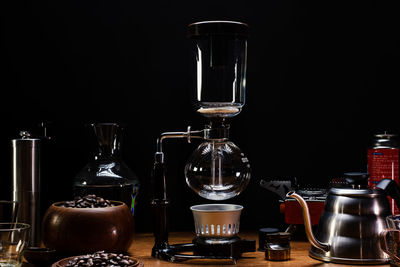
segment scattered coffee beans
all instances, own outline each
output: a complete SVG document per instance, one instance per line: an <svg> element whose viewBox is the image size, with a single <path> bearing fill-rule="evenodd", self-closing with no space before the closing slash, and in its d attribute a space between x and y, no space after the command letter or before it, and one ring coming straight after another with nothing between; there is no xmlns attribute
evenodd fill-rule
<svg viewBox="0 0 400 267"><path fill-rule="evenodd" d="M64 267L88 267L93 266L93 267L97 266L102 267L126 267L133 266L138 262L133 260L128 256L123 254L109 253L105 253L104 251L100 251L93 254L89 254L77 257L67 263Z"/></svg>
<svg viewBox="0 0 400 267"><path fill-rule="evenodd" d="M63 207L80 208L95 208L108 207L115 206L108 200L106 200L93 194L92 194L81 197L77 197L73 200L64 202L61 206Z"/></svg>

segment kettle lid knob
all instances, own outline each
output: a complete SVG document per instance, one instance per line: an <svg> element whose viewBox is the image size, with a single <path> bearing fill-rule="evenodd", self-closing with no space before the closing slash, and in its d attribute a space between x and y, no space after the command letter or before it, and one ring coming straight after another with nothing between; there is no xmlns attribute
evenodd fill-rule
<svg viewBox="0 0 400 267"><path fill-rule="evenodd" d="M337 179L333 179L331 182L331 186L336 188L340 187L341 188L345 188L362 189L367 188L368 183L369 173L361 172L345 172L342 178Z"/></svg>

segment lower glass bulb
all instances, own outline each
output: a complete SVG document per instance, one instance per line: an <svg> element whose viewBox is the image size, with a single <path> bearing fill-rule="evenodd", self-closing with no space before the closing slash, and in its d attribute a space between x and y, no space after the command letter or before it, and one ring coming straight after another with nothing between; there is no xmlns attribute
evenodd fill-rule
<svg viewBox="0 0 400 267"><path fill-rule="evenodd" d="M248 160L237 146L232 142L225 140L211 140L201 143L198 148L193 152L185 167L185 174L187 185L202 197L212 200L223 200L231 198L241 193L247 185L250 179L250 165Z"/></svg>

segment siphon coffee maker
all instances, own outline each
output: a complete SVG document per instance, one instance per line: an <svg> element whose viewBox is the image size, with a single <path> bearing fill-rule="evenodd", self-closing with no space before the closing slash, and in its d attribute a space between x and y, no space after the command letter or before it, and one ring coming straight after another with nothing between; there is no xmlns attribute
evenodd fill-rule
<svg viewBox="0 0 400 267"><path fill-rule="evenodd" d="M209 204L192 206L196 236L192 243L172 245L168 244L168 207L170 203L167 194L165 171L165 163L162 145L165 139L185 138L190 143L192 139L199 139L203 141L192 154L188 160L184 170L187 185L202 197L210 200L223 201L236 196L242 192L250 181L250 168L249 161L241 151L229 138L229 120L240 113L245 101L248 26L244 23L231 21L204 21L188 25L188 37L193 40L196 63L196 81L194 93L194 106L197 112L206 118L208 122L202 130L191 130L190 125L186 132L163 132L157 141L157 148L152 176L152 185L153 193L152 204L154 213L155 225L154 233L155 243L151 253L153 257L174 262L195 259L226 259L236 263L243 252L255 251L255 241L238 238L240 213L243 207L239 205L227 204Z"/></svg>

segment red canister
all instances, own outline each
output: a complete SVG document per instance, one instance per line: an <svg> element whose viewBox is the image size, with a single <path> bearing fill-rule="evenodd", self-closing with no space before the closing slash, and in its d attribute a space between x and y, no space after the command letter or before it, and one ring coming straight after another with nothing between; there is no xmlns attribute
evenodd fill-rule
<svg viewBox="0 0 400 267"><path fill-rule="evenodd" d="M397 139L397 135L393 134L389 134L385 132L384 134L380 134L374 135L374 139L373 144L368 150L367 156L369 177L368 186L373 188L381 180L387 178L391 179L399 183L399 148ZM399 210L395 203L393 199L389 198L391 203L391 210L393 214L398 214Z"/></svg>

